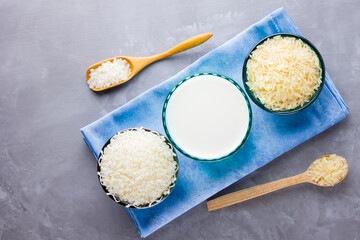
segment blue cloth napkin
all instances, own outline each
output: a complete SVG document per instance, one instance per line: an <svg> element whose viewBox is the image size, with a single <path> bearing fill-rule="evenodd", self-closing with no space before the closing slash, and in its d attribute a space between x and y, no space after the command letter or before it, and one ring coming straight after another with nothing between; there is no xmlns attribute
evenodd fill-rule
<svg viewBox="0 0 360 240"><path fill-rule="evenodd" d="M318 99L308 108L302 112L286 116L279 116L265 112L252 103L253 115L253 124L250 135L244 146L233 156L222 161L212 163L200 162L192 160L178 152L180 167L178 180L175 188L168 198L161 203L151 208L143 210L127 209L141 236L146 237L158 229L211 196L259 168L308 139L316 135L345 118L348 113L348 108L341 97L329 75L326 72L326 79L324 87ZM115 133L126 128L141 126L152 129L164 134L161 117L163 104L168 93L177 83L189 75L201 72L215 72L229 77L242 85L242 67L245 56L257 42L266 36L277 33L288 33L301 34L284 9L280 8L264 18L221 46L210 52L177 74L161 84L149 90L140 96L89 125L81 129L84 139L96 158L97 158L104 143Z"/></svg>

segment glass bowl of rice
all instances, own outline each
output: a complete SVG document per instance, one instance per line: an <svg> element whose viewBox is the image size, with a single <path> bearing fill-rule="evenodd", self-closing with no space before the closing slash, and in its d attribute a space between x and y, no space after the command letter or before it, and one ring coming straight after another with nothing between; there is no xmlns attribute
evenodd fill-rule
<svg viewBox="0 0 360 240"><path fill-rule="evenodd" d="M298 35L283 33L279 33L267 37L261 40L254 46L245 59L243 67L243 80L245 89L252 101L258 106L264 110L274 114L285 115L296 113L303 110L312 104L319 95L323 87L325 79L325 67L323 59L320 53L310 41Z"/></svg>
<svg viewBox="0 0 360 240"><path fill-rule="evenodd" d="M113 200L123 206L128 208L139 209L149 208L158 204L168 197L174 188L178 177L179 165L178 159L173 147L169 140L156 131L141 127L136 127L123 130L112 136L104 145L98 158L97 173L100 184L105 193Z"/></svg>

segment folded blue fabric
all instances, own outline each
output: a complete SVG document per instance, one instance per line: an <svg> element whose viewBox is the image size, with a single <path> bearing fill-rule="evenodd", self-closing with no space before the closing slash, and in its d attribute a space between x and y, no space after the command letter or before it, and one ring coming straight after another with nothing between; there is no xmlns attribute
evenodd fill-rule
<svg viewBox="0 0 360 240"><path fill-rule="evenodd" d="M252 103L253 115L253 124L250 135L244 146L235 154L231 157L222 161L212 163L200 162L192 160L178 152L180 167L178 180L175 188L168 198L161 203L151 208L143 210L127 209L141 236L145 237L216 193L296 146L342 120L348 113L348 108L341 97L329 75L326 72L326 79L324 87L318 99L308 108L302 112L286 116L275 115L264 111ZM84 139L96 158L99 154L104 143L114 134L122 129L141 126L152 129L164 134L161 117L163 104L168 93L177 83L189 75L202 72L215 72L229 77L242 85L242 67L245 56L257 42L266 36L277 33L288 33L301 34L284 9L280 8L229 41L204 56L168 80L146 92L132 101L108 114L95 122L81 129Z"/></svg>

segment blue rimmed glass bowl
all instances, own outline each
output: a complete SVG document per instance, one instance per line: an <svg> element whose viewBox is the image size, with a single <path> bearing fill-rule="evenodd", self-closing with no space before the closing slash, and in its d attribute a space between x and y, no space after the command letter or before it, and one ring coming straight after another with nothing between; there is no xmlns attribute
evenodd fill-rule
<svg viewBox="0 0 360 240"><path fill-rule="evenodd" d="M167 136L175 148L188 157L198 161L212 162L222 160L232 155L236 152L243 146L249 135L252 124L252 110L248 98L246 94L239 84L230 78L216 73L211 73L205 72L207 73L198 73L187 77L181 81L171 90L166 99L163 106L162 117L164 129ZM166 116L167 109L169 101L174 92L184 83L195 77L201 76L208 75L212 76L219 77L226 80L232 84L237 88L244 98L246 103L249 115L249 120L247 130L245 135L242 140L234 150L227 154L223 156L215 158L208 159L202 158L197 157L192 155L187 152L180 146L174 140L169 131Z"/></svg>
<svg viewBox="0 0 360 240"><path fill-rule="evenodd" d="M251 50L247 55L244 62L242 75L243 79L244 87L251 100L259 107L264 110L271 113L282 115L287 115L299 112L305 109L309 106L316 100L320 93L324 85L325 79L325 65L322 57L320 53L312 43L308 40L303 37L294 34L284 33L277 33L279 34L274 34L266 37L259 41ZM273 110L265 106L253 93L249 88L247 84L248 80L247 71L247 63L250 58L251 54L256 48L267 40L276 37L276 36L291 37L302 40L306 44L310 47L312 51L316 54L319 60L320 67L322 71L321 76L321 83L311 98L302 106L293 109L285 110Z"/></svg>

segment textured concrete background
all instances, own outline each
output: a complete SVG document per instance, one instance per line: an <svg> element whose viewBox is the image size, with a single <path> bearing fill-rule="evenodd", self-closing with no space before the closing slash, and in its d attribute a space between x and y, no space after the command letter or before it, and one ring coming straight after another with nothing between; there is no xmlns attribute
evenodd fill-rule
<svg viewBox="0 0 360 240"><path fill-rule="evenodd" d="M228 192L303 172L315 157L330 153L336 153L348 159L350 171L346 180L334 188L322 188L306 184L300 185L240 204L209 213L204 202L153 234L147 239L360 239L360 163L359 156L360 82L360 0L330 1L261 0L203 1L182 0L174 1L157 0L121 1L100 1L70 0L66 1L24 0L0 0L0 84L0 238L6 239L139 239L134 225L123 208L114 203L103 193L96 176L96 162L83 141L79 129L170 77L204 54L218 46L277 8L283 5L304 35L316 45L323 55L327 69L350 109L350 115L340 123L287 153L222 192ZM193 35L209 31L213 32L215 36L202 46L154 64L144 70L130 82L108 92L97 94L89 90L85 82L86 67L96 62L116 55L145 56L158 53Z"/></svg>

